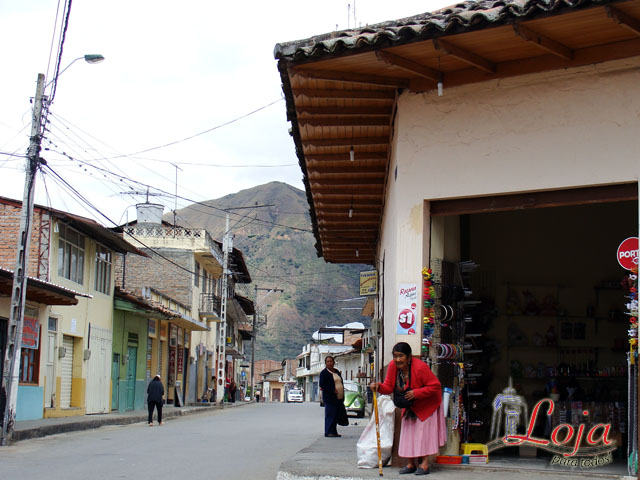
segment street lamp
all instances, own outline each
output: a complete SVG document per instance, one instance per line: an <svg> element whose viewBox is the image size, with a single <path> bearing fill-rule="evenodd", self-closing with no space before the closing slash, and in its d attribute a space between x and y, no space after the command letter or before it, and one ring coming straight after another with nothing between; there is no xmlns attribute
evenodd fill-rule
<svg viewBox="0 0 640 480"><path fill-rule="evenodd" d="M39 73L37 79L36 93L33 104L31 133L26 162L24 193L21 209L20 228L17 238L17 245L16 266L14 270L9 322L7 328L7 338L2 381L0 388L0 398L4 398L5 404L2 414L2 425L0 441L0 445L6 446L13 433L16 413L18 381L19 376L23 321L27 286L27 271L34 205L34 198L36 174L41 164L40 154L43 127L42 122L42 112L45 106L44 90L51 82L45 85L45 74ZM89 63L98 63L105 59L102 55L90 54L73 60L68 66L55 76L54 81L72 64L79 59L84 59ZM52 101L53 95L48 101Z"/></svg>

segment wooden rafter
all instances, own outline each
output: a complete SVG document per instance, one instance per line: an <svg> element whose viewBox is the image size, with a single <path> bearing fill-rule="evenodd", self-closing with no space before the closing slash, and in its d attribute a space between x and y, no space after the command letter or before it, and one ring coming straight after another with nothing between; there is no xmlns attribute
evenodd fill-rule
<svg viewBox="0 0 640 480"><path fill-rule="evenodd" d="M389 106L379 106L375 107L352 107L348 108L344 107L301 107L297 108L298 115L304 114L315 115L326 115L330 116L341 115L341 116L350 115L388 116L392 115L392 108Z"/></svg>
<svg viewBox="0 0 640 480"><path fill-rule="evenodd" d="M395 92L392 90L351 90L323 89L300 88L293 90L294 96L305 96L309 98L320 98L327 99L331 98L336 99L351 99L355 98L362 99L387 100L393 100L395 97Z"/></svg>
<svg viewBox="0 0 640 480"><path fill-rule="evenodd" d="M342 165L335 167L328 166L324 168L320 168L307 164L308 170L308 175L310 179L322 178L326 175L362 175L361 170L357 169L355 162L349 162L349 165L342 166ZM372 176L379 176L384 177L385 173L385 169L384 164L380 163L380 164L366 168L366 174ZM330 162L334 164L339 162Z"/></svg>
<svg viewBox="0 0 640 480"><path fill-rule="evenodd" d="M312 184L314 191L321 193L325 192L330 193L337 194L341 193L348 194L353 191L357 191L370 193L374 193L378 192L382 194L384 186L382 182L372 183L360 183L356 184L352 183L336 184L331 184L327 185L326 183L320 184Z"/></svg>
<svg viewBox="0 0 640 480"><path fill-rule="evenodd" d="M388 136L384 136L382 137L357 137L331 138L309 139L303 139L302 142L303 146L316 146L320 147L325 146L346 146L369 145L386 145L390 142Z"/></svg>
<svg viewBox="0 0 640 480"><path fill-rule="evenodd" d="M359 188L365 187L366 188L379 188L381 185L385 175L367 176L362 175L357 175L357 178L349 178L343 175L335 175L331 177L326 175L319 178L310 179L311 185L318 188L326 187L329 188L344 186L353 186Z"/></svg>
<svg viewBox="0 0 640 480"><path fill-rule="evenodd" d="M395 66L404 70L429 79L435 82L439 81L441 76L441 72L426 66L417 63L413 61L391 53L383 51L376 51L376 57L384 63Z"/></svg>
<svg viewBox="0 0 640 480"><path fill-rule="evenodd" d="M482 57L467 50L461 48L441 39L433 39L433 44L436 49L441 51L475 67L489 73L495 73L496 69L496 65L492 62Z"/></svg>
<svg viewBox="0 0 640 480"><path fill-rule="evenodd" d="M320 172L310 172L308 176L311 181L316 182L345 182L356 183L359 181L371 181L376 182L384 178L385 174L384 170L371 171L368 169L365 171L357 170L353 167L351 171L346 173L342 172L336 172L332 171L319 173Z"/></svg>
<svg viewBox="0 0 640 480"><path fill-rule="evenodd" d="M636 35L640 35L640 20L637 19L629 15L615 7L608 5L606 7L607 15L614 21L622 26L623 26L635 33Z"/></svg>
<svg viewBox="0 0 640 480"><path fill-rule="evenodd" d="M563 58L567 60L571 60L573 56L573 51L569 48L547 37L540 34L521 24L515 23L513 27L515 34L526 41L530 42L540 48L559 57Z"/></svg>
<svg viewBox="0 0 640 480"><path fill-rule="evenodd" d="M328 80L349 83L394 87L397 88L407 88L409 84L407 79L392 77L385 77L367 74L349 73L337 71L328 71L320 70L308 71L297 69L292 72L303 77L324 80Z"/></svg>
<svg viewBox="0 0 640 480"><path fill-rule="evenodd" d="M335 161L348 160L348 151L343 154L307 154L305 157L307 161L308 166L314 165L317 166L325 165L323 164L332 165L326 162ZM386 161L387 157L387 152L356 152L357 157L356 160L381 160Z"/></svg>
<svg viewBox="0 0 640 480"><path fill-rule="evenodd" d="M388 126L390 123L390 118L381 116L354 116L350 117L334 116L332 117L301 117L297 120L300 125L318 126Z"/></svg>

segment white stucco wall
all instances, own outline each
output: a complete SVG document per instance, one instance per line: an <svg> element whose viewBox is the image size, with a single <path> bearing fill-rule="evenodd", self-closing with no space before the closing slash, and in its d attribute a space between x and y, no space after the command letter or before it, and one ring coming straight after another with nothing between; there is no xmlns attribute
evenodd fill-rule
<svg viewBox="0 0 640 480"><path fill-rule="evenodd" d="M435 91L422 94L404 93L399 97L378 260L386 257L383 281L385 290L384 306L385 328L384 362L389 363L391 348L396 341L409 341L416 355L419 351L420 335L396 336L398 283L421 283L421 268L428 264L429 200L479 196L619 183L638 180L640 169L640 57L602 64L493 81L448 89L445 83L444 96L438 97Z"/></svg>

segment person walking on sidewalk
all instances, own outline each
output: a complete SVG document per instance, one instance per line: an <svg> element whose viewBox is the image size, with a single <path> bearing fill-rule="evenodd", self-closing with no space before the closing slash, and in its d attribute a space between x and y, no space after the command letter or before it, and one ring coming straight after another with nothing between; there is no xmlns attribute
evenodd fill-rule
<svg viewBox="0 0 640 480"><path fill-rule="evenodd" d="M163 426L162 415L162 410L164 390L160 375L158 373L149 384L147 390L148 414L148 420L149 426L153 426L153 414L154 408L157 409L158 424Z"/></svg>
<svg viewBox="0 0 640 480"><path fill-rule="evenodd" d="M322 390L322 396L325 409L325 431L324 433L325 437L341 437L337 431L337 424L344 425L348 425L346 410L344 404L344 389L341 374L338 370L334 368L335 361L332 356L325 357L325 369L321 371L319 378L319 386Z"/></svg>
<svg viewBox="0 0 640 480"><path fill-rule="evenodd" d="M408 458L408 463L399 473L421 475L429 474L428 456L438 453L440 447L447 442L447 434L445 421L441 406L441 384L427 364L413 357L410 345L401 341L392 348L393 360L389 365L384 383L371 382L370 388L383 394L392 394L395 406L403 409L398 452L399 456Z"/></svg>

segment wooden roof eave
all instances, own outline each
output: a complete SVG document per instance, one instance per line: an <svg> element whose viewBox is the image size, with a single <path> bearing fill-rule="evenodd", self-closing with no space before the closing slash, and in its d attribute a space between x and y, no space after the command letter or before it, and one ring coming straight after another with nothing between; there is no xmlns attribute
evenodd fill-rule
<svg viewBox="0 0 640 480"><path fill-rule="evenodd" d="M367 97L389 97L384 88L408 88L414 91L433 90L438 79L448 87L551 70L574 67L640 55L640 7L637 0L593 3L583 8L571 6L559 7L549 12L540 12L489 24L481 23L463 28L454 27L442 32L429 31L411 39L373 44L365 48L328 52L316 51L307 58L277 58L287 102L287 109L308 199L318 255L322 256L325 245L328 254L331 250L326 228L329 224L323 210L334 212L356 199L379 205L381 218L388 175L388 155L391 140L373 135L355 135L356 130L345 130L356 126L382 124L380 120L371 120L376 113L374 107L364 107ZM382 182L350 182L358 173L337 154L355 143L369 149L386 146L386 152L379 154L378 172L384 167L385 175ZM430 47L458 63L453 71L437 68L421 64L397 54L397 48L415 46ZM576 41L580 32L575 20L583 12L601 9L593 23L600 34L600 44ZM510 31L521 58L508 60L509 47L501 47L498 61L481 54L496 47L489 43L499 29L503 38ZM331 103L310 103L309 98L333 99L334 105L340 105L335 99L348 99L348 95L340 92L350 92L358 107L350 110L344 107L322 107ZM362 54L370 64L370 69L355 69L345 58ZM607 16L611 25L616 24L629 35L621 36L607 25ZM315 79L321 93L314 97L313 83L307 79ZM301 91L295 92L291 82L294 76L304 77L295 80ZM553 34L553 28L562 33L559 40ZM322 128L332 128L330 135L325 135ZM295 100L306 96L307 100L302 104ZM354 60L359 67L366 64L361 60ZM377 195L377 184L382 186L381 195ZM327 261L335 261L336 256L326 256ZM473 43L479 38L485 39L485 43ZM468 45L479 47L479 53ZM354 187L350 196L347 187ZM354 93L370 91L377 93ZM337 162L330 165L324 161Z"/></svg>

